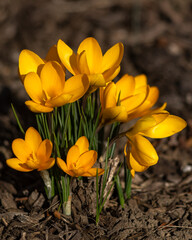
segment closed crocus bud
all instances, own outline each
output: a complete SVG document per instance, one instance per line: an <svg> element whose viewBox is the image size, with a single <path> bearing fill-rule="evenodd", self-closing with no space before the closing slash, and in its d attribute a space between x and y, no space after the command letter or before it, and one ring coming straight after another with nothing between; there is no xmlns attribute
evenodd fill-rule
<svg viewBox="0 0 192 240"><path fill-rule="evenodd" d="M141 172L146 170L149 167L156 164L158 161L158 156L153 146L151 143L149 143L151 142L141 135L138 134L133 137L130 138L127 145L130 146L130 149L125 148L125 155L127 160L127 164L129 168L131 171L132 176L136 175L135 174L135 170L137 172Z"/></svg>

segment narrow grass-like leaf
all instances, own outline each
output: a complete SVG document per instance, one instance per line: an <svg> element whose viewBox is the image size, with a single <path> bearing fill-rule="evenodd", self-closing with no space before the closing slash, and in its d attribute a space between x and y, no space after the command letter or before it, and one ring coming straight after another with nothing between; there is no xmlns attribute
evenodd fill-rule
<svg viewBox="0 0 192 240"><path fill-rule="evenodd" d="M12 103L11 105L12 109L15 117L18 125L21 132L25 135L25 132L20 122L14 107Z"/></svg>

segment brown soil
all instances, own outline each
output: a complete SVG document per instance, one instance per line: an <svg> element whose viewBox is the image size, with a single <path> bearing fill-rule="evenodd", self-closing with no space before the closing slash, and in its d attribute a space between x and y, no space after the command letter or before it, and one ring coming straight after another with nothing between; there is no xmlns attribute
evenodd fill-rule
<svg viewBox="0 0 192 240"><path fill-rule="evenodd" d="M140 239L192 239L192 43L192 0L166 0L137 0L133 1L121 0L85 0L29 1L21 0L13 1L5 0L0 2L0 108L0 239L41 240L64 239L69 240L86 239ZM12 101L26 128L34 123L29 111L24 107L24 102L27 97L17 74L19 52L26 47L43 57L51 45L55 44L59 37L75 49L81 41L88 36L92 36L96 38L105 50L120 40L125 46L125 52L122 64L121 74L129 73L133 75L144 73L148 76L149 84L158 86L160 90L160 96L159 105L166 101L168 105L168 110L173 114L183 117L188 123L188 127L180 133L168 139L153 141L160 157L158 164L147 171L135 176L132 186L132 198L126 202L124 211L119 205L115 190L105 210L102 213L97 227L95 223L95 196L93 190L94 182L87 182L88 186L75 185L73 199L72 214L70 218L57 213L58 202L55 198L50 207L45 197L42 182L37 172L27 173L19 173L7 167L4 161L12 156L11 143L13 139L20 136L19 131L10 106ZM119 143L122 148L124 143Z"/></svg>

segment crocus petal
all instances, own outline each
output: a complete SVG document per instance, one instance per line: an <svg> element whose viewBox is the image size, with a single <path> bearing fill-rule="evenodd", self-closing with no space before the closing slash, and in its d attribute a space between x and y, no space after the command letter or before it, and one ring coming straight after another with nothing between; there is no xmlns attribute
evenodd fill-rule
<svg viewBox="0 0 192 240"><path fill-rule="evenodd" d="M31 51L24 49L26 50L22 50L19 57L19 72L21 76L22 80L23 80L25 75L30 72L33 72L38 73L39 68L41 68L44 63L45 63L43 59L41 59L38 55Z"/></svg>
<svg viewBox="0 0 192 240"><path fill-rule="evenodd" d="M50 140L46 139L43 141L42 141L37 150L36 157L37 155L37 159L39 159L39 161L43 166L50 157L52 152L52 142Z"/></svg>
<svg viewBox="0 0 192 240"><path fill-rule="evenodd" d="M67 159L66 163L67 161L67 166L69 170L73 169L75 167L72 165L76 165L77 162L79 158L80 154L79 147L77 145L73 145L69 150L67 154Z"/></svg>
<svg viewBox="0 0 192 240"><path fill-rule="evenodd" d="M111 68L114 67L118 67L122 59L124 51L124 47L122 43L118 43L116 44L112 47L104 54L102 64L102 72L106 71L106 70Z"/></svg>
<svg viewBox="0 0 192 240"><path fill-rule="evenodd" d="M7 160L6 159L6 164L10 167L18 171L27 172L34 170L35 169L32 169L28 167L27 166L27 165L23 163L20 159L16 158L12 158Z"/></svg>
<svg viewBox="0 0 192 240"><path fill-rule="evenodd" d="M92 75L88 75L89 83L91 87L95 87L99 88L97 87L102 87L106 86L106 82L102 74L90 74Z"/></svg>
<svg viewBox="0 0 192 240"><path fill-rule="evenodd" d="M147 78L144 74L140 74L142 75L135 76L135 82L136 88L139 88L147 85Z"/></svg>
<svg viewBox="0 0 192 240"><path fill-rule="evenodd" d="M127 112L127 113L131 113L132 112L143 103L146 97L146 92L142 92L142 93L137 94L127 98L121 101L121 105L125 107Z"/></svg>
<svg viewBox="0 0 192 240"><path fill-rule="evenodd" d="M72 95L63 93L63 94L60 95L54 98L53 98L46 102L46 105L55 107L59 107L71 102Z"/></svg>
<svg viewBox="0 0 192 240"><path fill-rule="evenodd" d="M45 58L46 61L56 61L60 63L61 63L60 59L57 52L57 46L55 45L53 45L49 50Z"/></svg>
<svg viewBox="0 0 192 240"><path fill-rule="evenodd" d="M89 87L89 81L86 75L77 75L70 78L65 82L64 93L72 96L69 102L71 103L74 102L79 99L85 94Z"/></svg>
<svg viewBox="0 0 192 240"><path fill-rule="evenodd" d="M63 91L64 86L65 82L65 74L61 66L56 62L47 62L43 67L40 76L42 83L43 90L45 91L45 95L46 94L48 99L51 98L53 98L61 94Z"/></svg>
<svg viewBox="0 0 192 240"><path fill-rule="evenodd" d="M103 76L106 82L106 83L112 81L119 73L121 68L120 67L120 66L116 67L113 67L109 69L104 72L103 71Z"/></svg>
<svg viewBox="0 0 192 240"><path fill-rule="evenodd" d="M89 143L88 139L84 136L81 137L76 141L75 146L76 144L79 148L79 151L80 155L85 152L88 151L89 151Z"/></svg>
<svg viewBox="0 0 192 240"><path fill-rule="evenodd" d="M137 118L142 116L151 112L151 110L150 110L154 104L155 104L158 99L159 95L159 91L157 87L150 87L150 89L147 97L143 103L129 116L132 120L132 118Z"/></svg>
<svg viewBox="0 0 192 240"><path fill-rule="evenodd" d="M25 141L28 146L30 146L31 150L35 152L36 152L40 145L42 141L42 139L39 133L35 128L31 127L29 127L26 132L25 137Z"/></svg>
<svg viewBox="0 0 192 240"><path fill-rule="evenodd" d="M59 40L57 44L57 47L58 55L60 59L63 64L68 70L70 72L74 75L79 74L80 74L78 70L77 69L77 58L75 54L72 49L61 40Z"/></svg>
<svg viewBox="0 0 192 240"><path fill-rule="evenodd" d="M15 139L12 143L12 149L15 156L23 163L24 163L28 160L27 159L31 153L32 151L31 147L22 139L18 138L19 139Z"/></svg>
<svg viewBox="0 0 192 240"><path fill-rule="evenodd" d="M135 160L131 153L130 152L129 160L129 164L131 168L131 169L135 169L133 170L137 172L142 172L148 169L148 166L144 166L139 163L139 162Z"/></svg>
<svg viewBox="0 0 192 240"><path fill-rule="evenodd" d="M148 101L148 105L151 105L147 107L150 108L157 102L157 101L159 97L159 89L156 87L150 87L150 90L146 100L147 103Z"/></svg>
<svg viewBox="0 0 192 240"><path fill-rule="evenodd" d="M69 170L67 165L66 165L65 161L60 158L57 158L57 165L65 172L69 175L73 177L76 175L71 171Z"/></svg>
<svg viewBox="0 0 192 240"><path fill-rule="evenodd" d="M101 72L102 54L101 48L100 47L96 39L95 39L91 37L84 39L79 46L77 53L80 54L84 51L85 51L88 66L90 73L91 74L95 74Z"/></svg>
<svg viewBox="0 0 192 240"><path fill-rule="evenodd" d="M49 169L54 166L55 162L55 158L49 158L46 162L42 163L40 161L40 167L36 170L40 171L44 170Z"/></svg>
<svg viewBox="0 0 192 240"><path fill-rule="evenodd" d="M158 124L163 121L168 117L169 113L167 112L161 112L163 113L156 114L145 116L138 120L132 129L128 134L129 135L136 135L138 133L142 133L154 127ZM156 116L156 117L153 116L157 115Z"/></svg>
<svg viewBox="0 0 192 240"><path fill-rule="evenodd" d="M98 172L98 176L102 175L104 173L104 169L98 168L92 168L90 169L86 172L82 174L82 176L89 177L95 177L97 174L97 170Z"/></svg>
<svg viewBox="0 0 192 240"><path fill-rule="evenodd" d="M158 156L152 144L144 137L138 134L138 135L134 136L136 137L131 138L131 143L132 145L131 152L135 160L140 164L144 166L148 167L157 163L158 159Z"/></svg>
<svg viewBox="0 0 192 240"><path fill-rule="evenodd" d="M116 107L117 103L117 89L115 83L112 82L108 84L104 91L103 104L104 109L114 107Z"/></svg>
<svg viewBox="0 0 192 240"><path fill-rule="evenodd" d="M44 98L44 94L42 90L42 87L41 80L37 74L33 72L31 72L27 74L24 80L24 86L26 90L26 91L32 100L37 103L42 103Z"/></svg>
<svg viewBox="0 0 192 240"><path fill-rule="evenodd" d="M79 72L83 74L90 74L90 73L87 61L86 52L84 51L80 53L77 57L77 61Z"/></svg>
<svg viewBox="0 0 192 240"><path fill-rule="evenodd" d="M82 154L81 154L76 164L76 167L79 168L83 168L85 173L86 172L87 172L95 163L97 159L97 152L93 150L91 150L86 152Z"/></svg>
<svg viewBox="0 0 192 240"><path fill-rule="evenodd" d="M133 95L135 87L135 81L134 77L130 76L127 74L125 74L116 84L117 90L119 94L120 92L120 100L122 100L129 97L129 96Z"/></svg>
<svg viewBox="0 0 192 240"><path fill-rule="evenodd" d="M25 103L28 108L33 112L40 113L45 112L43 113L47 112L51 112L53 111L53 107L49 107L36 103L32 101L26 101Z"/></svg>
<svg viewBox="0 0 192 240"><path fill-rule="evenodd" d="M168 137L182 130L186 127L187 124L186 121L179 117L173 115L169 115L164 121L162 121L158 124L152 128L149 129L145 131L143 131L144 135L151 138L163 138Z"/></svg>
<svg viewBox="0 0 192 240"><path fill-rule="evenodd" d="M124 106L116 106L116 107L105 109L103 110L102 115L102 121L103 125L104 123L121 122L126 122L128 120L128 116L126 110Z"/></svg>

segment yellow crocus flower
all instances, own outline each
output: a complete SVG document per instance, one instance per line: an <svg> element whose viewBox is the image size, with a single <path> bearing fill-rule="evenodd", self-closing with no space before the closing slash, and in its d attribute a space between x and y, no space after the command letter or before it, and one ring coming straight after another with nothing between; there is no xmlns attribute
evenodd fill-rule
<svg viewBox="0 0 192 240"><path fill-rule="evenodd" d="M55 159L50 157L52 153L52 143L50 140L46 139L42 141L42 139L40 135L37 130L36 130L32 127L30 127L26 132L24 140L20 138L16 139L12 142L12 148L14 155L15 153L16 158L13 158L6 160L7 165L12 168L16 170L24 172L28 172L36 169L39 171L45 170L50 168L54 165L55 161Z"/></svg>
<svg viewBox="0 0 192 240"><path fill-rule="evenodd" d="M138 120L131 130L126 133L126 135L128 138L128 142L125 147L125 154L127 161L128 167L130 170L133 177L136 171L141 172L145 170L150 166L156 164L158 160L158 156L153 146L148 139L144 137L155 138L163 138L168 137L184 129L187 125L186 121L179 117L170 114L165 110L162 109L164 108L160 108L152 111L151 114L145 116Z"/></svg>
<svg viewBox="0 0 192 240"><path fill-rule="evenodd" d="M65 73L62 67L58 62L54 61L49 61L42 65L41 71L27 73L24 79L24 86L26 91L32 100L26 101L25 103L30 110L37 113L42 112L49 112L53 111L54 107L64 106L65 104L74 102L83 96L87 90L89 86L89 81L86 75L80 75L74 76L65 81Z"/></svg>
<svg viewBox="0 0 192 240"><path fill-rule="evenodd" d="M147 84L147 80L145 75L140 75L136 77L131 76L126 73L116 84L112 82L109 83L106 88L100 88L100 98L102 109L101 116L102 114L102 121L101 119L102 124L107 123L111 123L116 121L121 122L125 122L141 115L144 113L148 112L150 108L154 105L158 98L159 90L155 87L151 87Z"/></svg>
<svg viewBox="0 0 192 240"><path fill-rule="evenodd" d="M99 87L106 86L106 83L110 81L115 78L118 74L120 70L120 63L122 59L124 51L123 43L117 43L112 47L103 55L100 47L96 39L90 37L83 40L79 46L76 55L70 47L61 40L58 41L57 46L58 54L61 61L66 68L70 72L74 75L82 74L86 74L89 78L90 84L89 92L93 92Z"/></svg>
<svg viewBox="0 0 192 240"><path fill-rule="evenodd" d="M93 150L89 150L89 143L86 137L82 135L77 141L69 150L67 156L66 162L60 158L57 158L57 163L60 168L69 175L73 177L85 176L88 177L95 177L98 169L98 175L100 175L104 173L104 169L98 168L92 168L92 167L95 163L97 159L97 152Z"/></svg>

